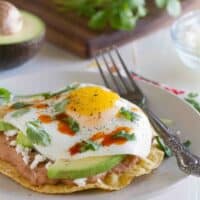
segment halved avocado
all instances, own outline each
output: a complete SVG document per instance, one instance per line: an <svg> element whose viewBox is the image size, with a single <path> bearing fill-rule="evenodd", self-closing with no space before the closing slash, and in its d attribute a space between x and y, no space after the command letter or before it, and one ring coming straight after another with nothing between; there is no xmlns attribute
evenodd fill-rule
<svg viewBox="0 0 200 200"><path fill-rule="evenodd" d="M61 160L56 161L55 163L48 168L48 177L51 179L75 179L88 177L92 176L108 171L117 165L124 159L124 155L116 155L114 156L110 156L94 157L90 157L82 159L69 161Z"/></svg>
<svg viewBox="0 0 200 200"><path fill-rule="evenodd" d="M34 15L28 12L24 11L20 11L23 21L23 25L22 29L18 32L14 34L8 35L0 35L0 69L3 68L8 68L18 66L26 62L27 61L37 53L43 42L45 34L45 25L43 21L41 19Z"/></svg>

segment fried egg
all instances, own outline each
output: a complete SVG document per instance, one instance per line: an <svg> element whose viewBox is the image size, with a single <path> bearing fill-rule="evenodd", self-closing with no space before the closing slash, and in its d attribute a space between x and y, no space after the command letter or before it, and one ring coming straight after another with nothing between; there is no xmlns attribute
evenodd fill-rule
<svg viewBox="0 0 200 200"><path fill-rule="evenodd" d="M127 154L134 155L142 158L146 158L150 152L153 133L148 118L140 108L134 104L122 98L116 93L104 87L90 84L79 84L79 86L71 90L63 92L46 99L34 101L34 100L31 101L27 111L16 116L17 109L13 109L4 116L4 120L17 128L27 137L27 124L31 122L38 122L41 130L43 130L43 134L48 134L50 141L48 144L44 145L37 143L33 143L35 149L43 155L53 161L60 159L65 159L67 160L98 156Z"/></svg>

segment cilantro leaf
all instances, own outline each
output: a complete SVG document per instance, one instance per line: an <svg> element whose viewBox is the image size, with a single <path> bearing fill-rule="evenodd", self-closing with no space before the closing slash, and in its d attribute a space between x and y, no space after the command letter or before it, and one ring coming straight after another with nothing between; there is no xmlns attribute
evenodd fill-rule
<svg viewBox="0 0 200 200"><path fill-rule="evenodd" d="M30 106L31 106L31 104L23 102L17 102L15 103L10 107L14 109L19 109L24 108Z"/></svg>
<svg viewBox="0 0 200 200"><path fill-rule="evenodd" d="M69 126L72 131L76 133L77 132L81 129L80 128L78 122L73 119L74 118L69 117L67 118L65 119L67 120L65 120Z"/></svg>
<svg viewBox="0 0 200 200"><path fill-rule="evenodd" d="M188 94L188 97L191 98L195 98L199 96L199 94L197 93L192 93L192 92Z"/></svg>
<svg viewBox="0 0 200 200"><path fill-rule="evenodd" d="M190 140L186 140L183 144L186 148L189 148L191 146L192 142Z"/></svg>
<svg viewBox="0 0 200 200"><path fill-rule="evenodd" d="M62 100L61 102L57 103L54 105L54 109L57 114L62 113L65 111L66 106L68 102L68 100L66 99Z"/></svg>
<svg viewBox="0 0 200 200"><path fill-rule="evenodd" d="M105 27L107 22L106 17L107 17L107 13L104 11L98 11L97 13L93 15L89 22L89 27L93 28L94 29L101 29Z"/></svg>
<svg viewBox="0 0 200 200"><path fill-rule="evenodd" d="M15 96L15 98L20 99L26 98L30 98L43 97L44 99L48 99L52 97L56 96L68 91L75 89L79 86L79 84L75 84L73 85L67 86L67 87L57 92L52 93L48 92L41 93L29 95L19 95Z"/></svg>
<svg viewBox="0 0 200 200"><path fill-rule="evenodd" d="M195 98L198 97L198 94L195 94L195 95L191 93L188 95L189 96L185 98L185 102L186 101L190 104L199 112L200 112L200 102L197 102L199 101Z"/></svg>
<svg viewBox="0 0 200 200"><path fill-rule="evenodd" d="M17 129L11 124L0 120L0 131L7 131Z"/></svg>
<svg viewBox="0 0 200 200"><path fill-rule="evenodd" d="M131 141L135 140L135 135L133 134L134 133L130 134L123 130L124 131L119 131L117 134L113 135L113 138L121 138L125 139L129 141Z"/></svg>
<svg viewBox="0 0 200 200"><path fill-rule="evenodd" d="M133 122L133 121L137 120L139 116L135 113L126 109L123 107L122 107L119 112L119 114L125 118L126 119Z"/></svg>
<svg viewBox="0 0 200 200"><path fill-rule="evenodd" d="M81 146L80 152L85 152L91 150L91 151L95 151L99 149L100 147L100 145L95 142L94 142L90 140L86 140L88 141L83 141L82 145Z"/></svg>
<svg viewBox="0 0 200 200"><path fill-rule="evenodd" d="M136 25L137 21L141 18L146 16L149 4L147 4L147 0L75 0L71 1L61 0L54 0L60 11L62 12L71 10L81 16L84 16L88 18L88 26L95 30L99 30L105 28L109 26L114 29L121 30L132 30ZM170 15L176 16L181 12L181 7L180 0L154 0L155 5L159 8L166 9Z"/></svg>
<svg viewBox="0 0 200 200"><path fill-rule="evenodd" d="M12 95L10 91L4 88L0 88L0 104L1 102L4 103L8 103L11 99Z"/></svg>
<svg viewBox="0 0 200 200"><path fill-rule="evenodd" d="M75 89L80 85L78 84L72 84L74 85L70 85L63 89L54 93L53 93L50 95L51 97L59 95L65 92L68 92Z"/></svg>
<svg viewBox="0 0 200 200"><path fill-rule="evenodd" d="M46 92L44 93L40 93L28 95L17 95L16 98L21 99L26 98L30 98L43 97L45 99L47 99L51 97L51 93L50 92Z"/></svg>
<svg viewBox="0 0 200 200"><path fill-rule="evenodd" d="M26 133L28 138L31 142L33 144L44 146L46 146L50 144L51 143L51 139L49 135L41 126L40 122L38 121L31 121L26 124L27 126Z"/></svg>
<svg viewBox="0 0 200 200"><path fill-rule="evenodd" d="M13 112L11 116L15 118L17 118L29 112L30 110L30 108L22 108L18 110L14 112Z"/></svg>
<svg viewBox="0 0 200 200"><path fill-rule="evenodd" d="M164 143L163 139L159 136L155 136L155 138L158 144L159 149L163 151L164 152L166 157L171 157L173 154L171 149Z"/></svg>

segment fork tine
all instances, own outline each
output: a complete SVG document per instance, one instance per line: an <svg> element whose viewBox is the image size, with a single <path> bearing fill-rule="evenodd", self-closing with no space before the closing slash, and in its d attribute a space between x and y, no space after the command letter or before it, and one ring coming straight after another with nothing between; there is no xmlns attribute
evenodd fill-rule
<svg viewBox="0 0 200 200"><path fill-rule="evenodd" d="M138 87L136 83L133 79L131 74L124 61L122 57L119 52L119 50L115 47L112 48L115 50L115 51L122 65L122 66L126 73L131 83L135 90L136 90L142 94L143 96L143 93L139 87Z"/></svg>
<svg viewBox="0 0 200 200"><path fill-rule="evenodd" d="M104 84L105 82L106 87L111 88L110 85L105 76L102 68L100 63L99 62L97 57L95 55L95 60L97 64L98 68L102 78L103 78Z"/></svg>
<svg viewBox="0 0 200 200"><path fill-rule="evenodd" d="M106 58L104 54L102 54L103 60L110 75L114 83L118 93L122 93L122 91L120 87L119 86L118 81L117 83L116 79L113 74L110 67L109 68L108 60L107 62Z"/></svg>
<svg viewBox="0 0 200 200"><path fill-rule="evenodd" d="M115 66L118 76L122 83L124 87L128 92L129 90L129 89L126 83L125 84L125 80L123 78L118 66L117 65L111 53L111 51L109 51L108 54L111 60L113 65ZM117 84L119 84L118 82Z"/></svg>

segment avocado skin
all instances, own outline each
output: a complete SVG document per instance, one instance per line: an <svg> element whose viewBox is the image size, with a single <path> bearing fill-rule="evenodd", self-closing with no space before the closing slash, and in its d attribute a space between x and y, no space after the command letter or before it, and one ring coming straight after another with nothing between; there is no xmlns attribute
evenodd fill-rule
<svg viewBox="0 0 200 200"><path fill-rule="evenodd" d="M17 43L5 45L0 45L0 70L5 69L7 69L19 66L25 63L31 59L39 50L43 44L44 43L45 33L45 32L38 37L31 40L20 43Z"/></svg>
<svg viewBox="0 0 200 200"><path fill-rule="evenodd" d="M61 160L57 161L52 165L48 168L48 178L53 179L77 179L81 178L90 177L108 171L117 165L123 160L125 156L123 155L116 155L114 156L93 157L91 157L83 159L69 161Z"/></svg>

